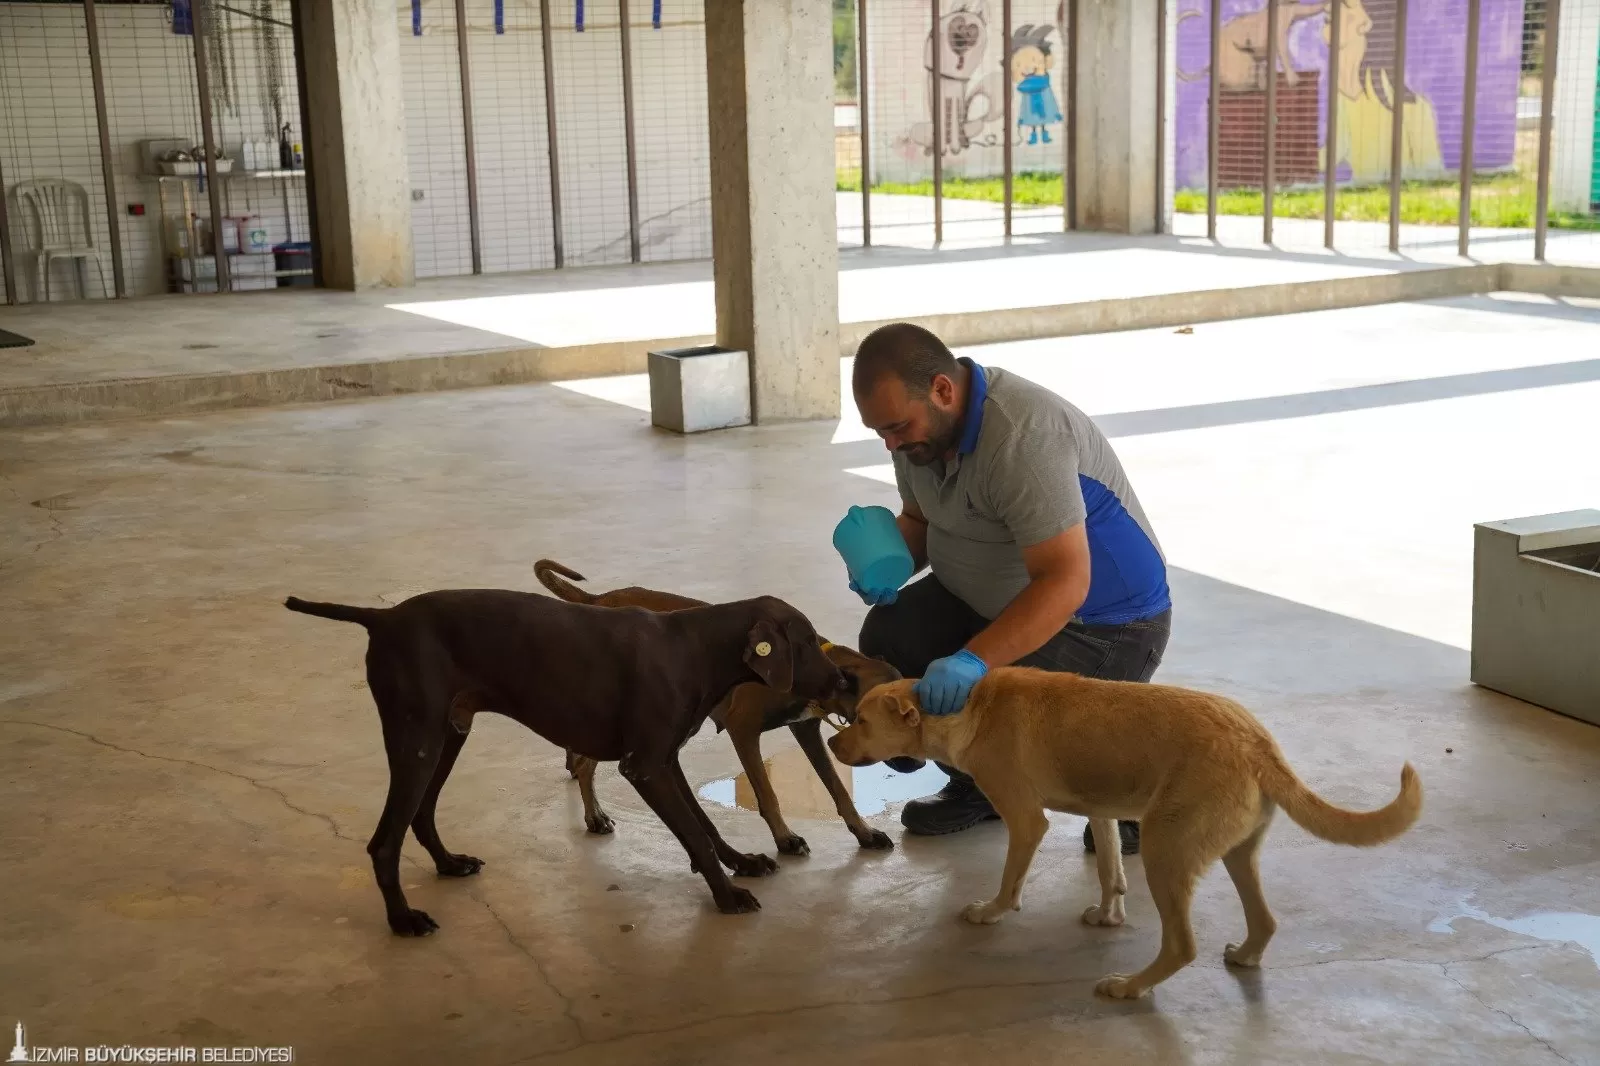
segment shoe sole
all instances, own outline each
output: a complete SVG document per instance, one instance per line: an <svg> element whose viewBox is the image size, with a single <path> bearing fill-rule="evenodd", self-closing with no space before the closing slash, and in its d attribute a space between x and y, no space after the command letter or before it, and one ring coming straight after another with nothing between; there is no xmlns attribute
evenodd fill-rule
<svg viewBox="0 0 1600 1066"><path fill-rule="evenodd" d="M969 821L953 825L947 828L933 829L916 828L902 823L907 832L913 835L928 836L935 836L948 835L970 829L983 822L1000 819L1000 814L991 812L977 817Z"/></svg>

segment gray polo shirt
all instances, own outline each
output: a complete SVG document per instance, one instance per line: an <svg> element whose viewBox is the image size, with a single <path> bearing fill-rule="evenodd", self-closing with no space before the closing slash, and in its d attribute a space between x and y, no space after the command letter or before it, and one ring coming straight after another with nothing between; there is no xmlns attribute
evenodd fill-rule
<svg viewBox="0 0 1600 1066"><path fill-rule="evenodd" d="M918 468L897 452L892 461L901 498L914 504L928 520L928 557L933 574L944 586L986 618L996 618L1030 580L1021 551L1085 522L1091 557L1091 591L1075 619L1086 624L1115 625L1153 617L1171 609L1165 562L1157 539L1108 440L1082 411L1047 389L1004 370L982 367L969 359L960 360L972 370L964 430L955 459Z"/></svg>

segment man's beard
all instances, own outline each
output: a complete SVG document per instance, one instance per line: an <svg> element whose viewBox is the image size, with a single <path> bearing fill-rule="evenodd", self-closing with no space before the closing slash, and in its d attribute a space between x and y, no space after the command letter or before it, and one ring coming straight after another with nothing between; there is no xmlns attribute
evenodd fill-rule
<svg viewBox="0 0 1600 1066"><path fill-rule="evenodd" d="M927 405L930 427L929 435L925 440L902 444L897 450L915 466L928 466L943 459L956 446L960 431L959 418L953 414L947 414Z"/></svg>

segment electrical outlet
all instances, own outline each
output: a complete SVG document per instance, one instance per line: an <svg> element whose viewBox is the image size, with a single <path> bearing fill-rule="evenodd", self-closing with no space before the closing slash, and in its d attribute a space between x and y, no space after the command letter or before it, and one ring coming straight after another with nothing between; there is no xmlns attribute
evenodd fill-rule
<svg viewBox="0 0 1600 1066"><path fill-rule="evenodd" d="M424 200L425 196L425 191L421 189L411 189L411 200L414 202L419 202Z"/></svg>

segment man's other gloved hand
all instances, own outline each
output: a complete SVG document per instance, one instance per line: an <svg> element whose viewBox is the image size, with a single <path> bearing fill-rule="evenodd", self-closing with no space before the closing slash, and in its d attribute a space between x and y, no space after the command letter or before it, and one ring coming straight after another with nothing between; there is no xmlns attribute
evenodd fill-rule
<svg viewBox="0 0 1600 1066"><path fill-rule="evenodd" d="M988 667L978 656L964 649L952 655L936 660L930 664L923 677L914 684L914 692L926 713L941 716L958 713L964 706L972 689L988 672Z"/></svg>
<svg viewBox="0 0 1600 1066"><path fill-rule="evenodd" d="M855 593L870 607L892 604L898 599L898 589L887 589L865 590L860 587L855 580L851 579L849 583L850 590Z"/></svg>

